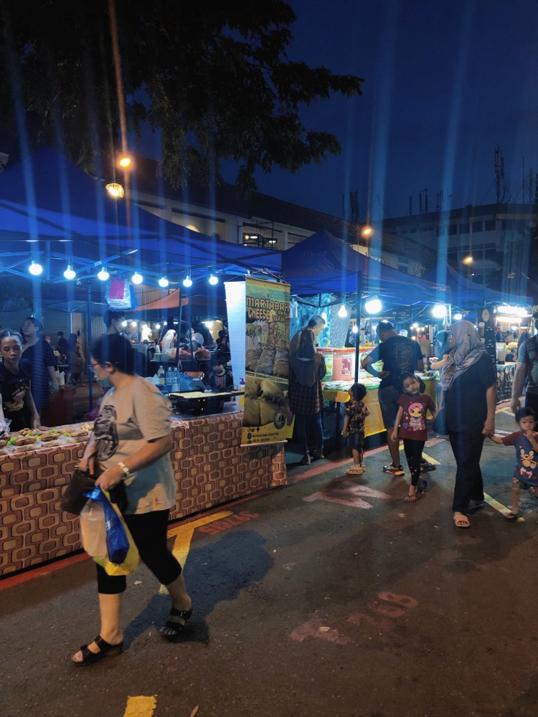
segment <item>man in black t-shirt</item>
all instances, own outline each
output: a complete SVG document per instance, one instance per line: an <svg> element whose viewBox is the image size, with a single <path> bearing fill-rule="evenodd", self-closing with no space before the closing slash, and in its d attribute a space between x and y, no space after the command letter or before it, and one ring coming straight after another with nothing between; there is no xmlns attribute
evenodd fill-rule
<svg viewBox="0 0 538 717"><path fill-rule="evenodd" d="M383 470L395 476L403 476L404 472L400 463L399 440L393 440L391 435L398 410L398 401L403 389L402 385L403 377L413 373L417 370L423 370L423 358L420 348L416 342L406 337L400 336L396 333L392 324L387 321L381 321L377 328L377 333L381 343L362 360L362 368L372 375L381 378L381 382L378 393L380 406L385 427L387 431L387 441L392 461L391 465L385 466ZM383 370L377 371L372 365L378 361L383 361Z"/></svg>

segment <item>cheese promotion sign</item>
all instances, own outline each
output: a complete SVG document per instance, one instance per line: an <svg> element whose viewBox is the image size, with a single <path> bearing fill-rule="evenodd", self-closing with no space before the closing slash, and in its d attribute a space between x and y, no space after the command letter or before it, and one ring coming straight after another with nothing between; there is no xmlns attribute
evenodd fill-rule
<svg viewBox="0 0 538 717"><path fill-rule="evenodd" d="M292 419L288 402L288 380L289 368L288 363L290 320L290 285L254 279L246 279L246 299L245 388L242 445L270 444L285 441L292 436Z"/></svg>

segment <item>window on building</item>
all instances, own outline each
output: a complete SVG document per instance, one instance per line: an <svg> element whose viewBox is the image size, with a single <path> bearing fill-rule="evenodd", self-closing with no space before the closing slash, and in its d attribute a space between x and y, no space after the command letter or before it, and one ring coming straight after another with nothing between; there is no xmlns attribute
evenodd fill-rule
<svg viewBox="0 0 538 717"><path fill-rule="evenodd" d="M481 221L473 221L472 224L472 229L473 233L480 232L484 231L483 230L483 222Z"/></svg>
<svg viewBox="0 0 538 717"><path fill-rule="evenodd" d="M457 234L458 226L457 224L450 224L448 228L448 235L455 235Z"/></svg>
<svg viewBox="0 0 538 717"><path fill-rule="evenodd" d="M459 225L459 232L464 234L468 234L469 232L469 223L463 223Z"/></svg>
<svg viewBox="0 0 538 717"><path fill-rule="evenodd" d="M486 220L485 223L485 231L495 231L496 229L496 221L494 220Z"/></svg>

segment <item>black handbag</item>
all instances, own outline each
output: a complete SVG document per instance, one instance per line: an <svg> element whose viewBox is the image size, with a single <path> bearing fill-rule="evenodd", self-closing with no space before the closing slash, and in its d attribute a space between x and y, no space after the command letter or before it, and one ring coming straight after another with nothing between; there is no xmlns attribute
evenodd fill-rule
<svg viewBox="0 0 538 717"><path fill-rule="evenodd" d="M85 494L95 488L95 481L99 474L99 472L92 476L86 471L76 468L62 496L61 503L62 510L79 516L88 499ZM128 504L127 494L125 485L122 481L109 490L110 501L116 504L122 514L126 511Z"/></svg>
<svg viewBox="0 0 538 717"><path fill-rule="evenodd" d="M89 472L76 468L73 473L69 482L62 496L61 503L61 507L63 511L77 515L79 516L88 499L85 494L90 491L95 487L95 477L90 476Z"/></svg>

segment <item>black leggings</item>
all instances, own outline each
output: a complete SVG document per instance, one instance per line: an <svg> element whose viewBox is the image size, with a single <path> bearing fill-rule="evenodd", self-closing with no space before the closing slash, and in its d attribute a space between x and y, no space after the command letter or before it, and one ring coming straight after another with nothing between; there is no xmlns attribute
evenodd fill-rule
<svg viewBox="0 0 538 717"><path fill-rule="evenodd" d="M140 554L140 558L163 585L168 585L176 580L181 573L181 567L179 563L169 550L167 543L167 526L169 518L169 510L165 510L136 515L124 515L125 520ZM126 590L126 576L109 576L101 566L97 564L97 577L98 593L103 594L119 594Z"/></svg>
<svg viewBox="0 0 538 717"><path fill-rule="evenodd" d="M425 443L424 441L420 441L408 439L403 439L404 446L404 450L411 475L411 482L413 486L417 486L418 484L421 472L422 454Z"/></svg>

